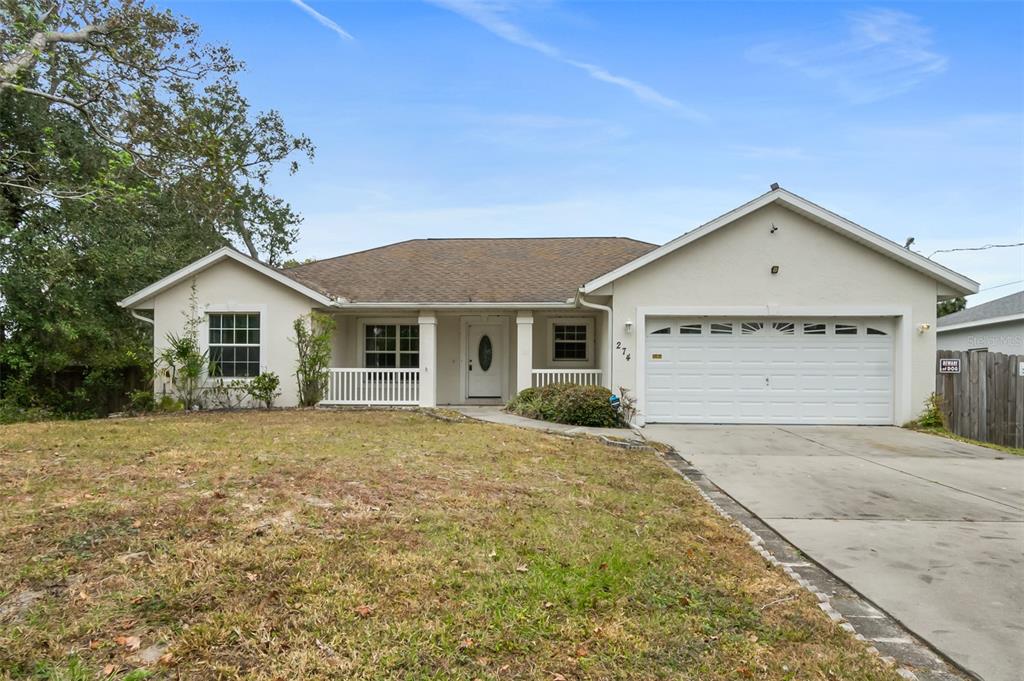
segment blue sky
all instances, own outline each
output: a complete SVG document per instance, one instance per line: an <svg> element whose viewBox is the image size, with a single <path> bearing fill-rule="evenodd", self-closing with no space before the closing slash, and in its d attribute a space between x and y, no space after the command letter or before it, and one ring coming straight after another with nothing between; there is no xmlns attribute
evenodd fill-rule
<svg viewBox="0 0 1024 681"><path fill-rule="evenodd" d="M485 1L359 2L268 0L260 2L163 2L202 25L206 41L227 43L249 68L240 80L255 107L280 109L292 131L307 133L317 146L317 159L292 178L280 173L272 187L305 217L297 250L299 257L324 257L409 238L455 236L621 235L662 243L765 191L773 181L900 243L910 235L925 256L942 249L1024 241L1024 3L909 3L905 4ZM1024 280L1024 248L935 255L935 259L982 282L983 288ZM1022 282L983 291L977 302L1024 289Z"/></svg>

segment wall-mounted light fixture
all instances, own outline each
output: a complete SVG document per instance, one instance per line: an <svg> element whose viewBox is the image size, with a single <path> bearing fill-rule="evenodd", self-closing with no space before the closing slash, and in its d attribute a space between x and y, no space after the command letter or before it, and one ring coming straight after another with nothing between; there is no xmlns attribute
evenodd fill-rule
<svg viewBox="0 0 1024 681"><path fill-rule="evenodd" d="M922 323L917 326L919 334L923 334L929 331L931 327L931 323Z"/></svg>
<svg viewBox="0 0 1024 681"><path fill-rule="evenodd" d="M772 265L770 270L772 275L778 274L780 269L781 268L777 265Z"/></svg>
<svg viewBox="0 0 1024 681"><path fill-rule="evenodd" d="M631 334L632 332L633 327L633 323L631 320L627 321L626 321L624 325L626 334Z"/></svg>

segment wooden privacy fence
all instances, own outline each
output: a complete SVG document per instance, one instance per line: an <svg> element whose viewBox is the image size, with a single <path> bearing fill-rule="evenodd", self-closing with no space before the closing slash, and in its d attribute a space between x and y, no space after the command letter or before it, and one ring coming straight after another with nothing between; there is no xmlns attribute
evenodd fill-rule
<svg viewBox="0 0 1024 681"><path fill-rule="evenodd" d="M1024 447L1024 377L1020 376L1020 366L1024 361L1024 356L981 351L957 351L939 350L936 365L936 390L949 430L961 436L1011 447ZM950 364L941 360L959 360L959 373L939 373L939 366Z"/></svg>

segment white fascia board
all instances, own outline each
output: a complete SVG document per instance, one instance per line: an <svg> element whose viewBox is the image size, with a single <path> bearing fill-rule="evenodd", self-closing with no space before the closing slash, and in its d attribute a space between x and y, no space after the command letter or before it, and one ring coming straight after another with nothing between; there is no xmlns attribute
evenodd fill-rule
<svg viewBox="0 0 1024 681"><path fill-rule="evenodd" d="M980 287L978 283L893 242L824 208L781 188L768 192L628 263L585 284L580 290L584 293L591 293L612 282L769 204L777 202L876 251L889 256L904 264L948 285L962 295L976 293Z"/></svg>
<svg viewBox="0 0 1024 681"><path fill-rule="evenodd" d="M118 306L125 308L132 308L184 280L199 273L225 259L232 259L323 305L331 306L334 302L331 298L296 281L272 268L244 255L229 247L223 247L195 261L118 302Z"/></svg>
<svg viewBox="0 0 1024 681"><path fill-rule="evenodd" d="M978 327L1024 320L1024 313L1019 314L1009 315L965 322L944 326L937 326L937 333L947 332L962 329Z"/></svg>
<svg viewBox="0 0 1024 681"><path fill-rule="evenodd" d="M571 309L575 307L573 301L567 302L428 302L334 302L333 307L339 309L469 309L476 310L513 308L518 309Z"/></svg>

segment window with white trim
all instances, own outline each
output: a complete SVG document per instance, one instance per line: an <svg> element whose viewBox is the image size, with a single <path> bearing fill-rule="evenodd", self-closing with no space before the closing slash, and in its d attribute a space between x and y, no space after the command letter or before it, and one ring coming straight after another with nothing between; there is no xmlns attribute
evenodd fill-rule
<svg viewBox="0 0 1024 681"><path fill-rule="evenodd" d="M588 324L581 321L572 323L558 322L554 323L552 331L553 342L552 359L556 361L571 361L584 362L588 360Z"/></svg>
<svg viewBox="0 0 1024 681"><path fill-rule="evenodd" d="M258 376L260 372L260 313L209 313L207 318L208 324L208 353L210 365L210 375L227 378L245 378Z"/></svg>
<svg viewBox="0 0 1024 681"><path fill-rule="evenodd" d="M418 368L419 360L419 324L366 324L364 328L364 368Z"/></svg>

